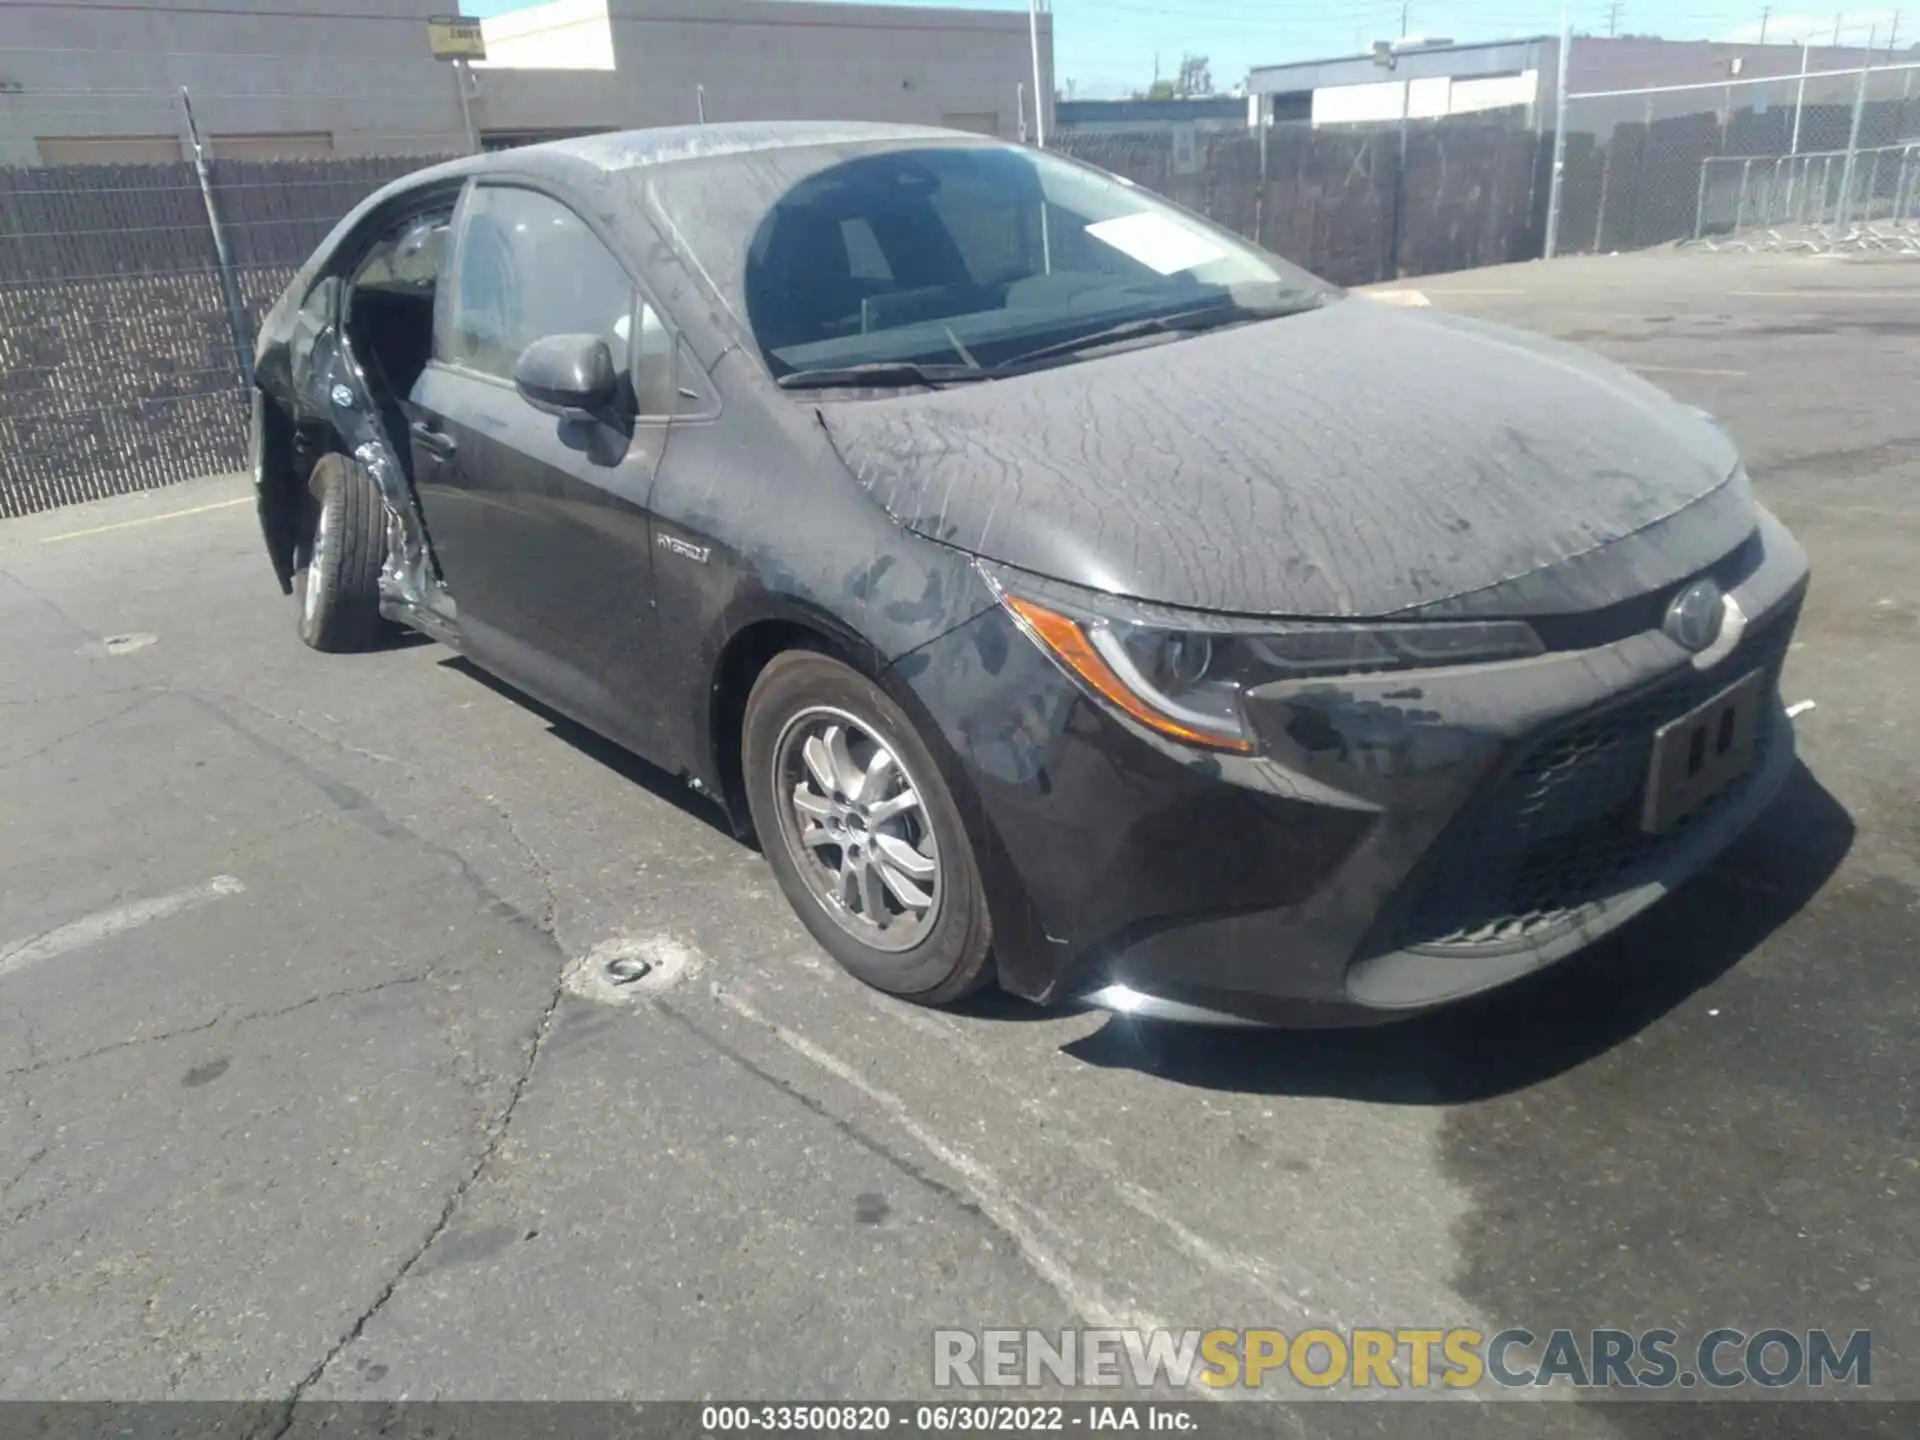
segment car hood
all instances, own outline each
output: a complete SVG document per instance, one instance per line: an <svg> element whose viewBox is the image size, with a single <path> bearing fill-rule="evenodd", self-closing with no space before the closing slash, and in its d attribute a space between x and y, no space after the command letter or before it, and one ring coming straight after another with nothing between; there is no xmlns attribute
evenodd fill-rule
<svg viewBox="0 0 1920 1440"><path fill-rule="evenodd" d="M1686 577L1727 553L1752 531L1756 514L1732 445L1714 423L1622 369L1574 347L1493 325L1350 298L1301 314L964 388L822 405L819 416L859 483L906 528L981 557L1093 589L1159 603L1244 614L1337 617L1407 613L1550 613L1598 608Z"/></svg>

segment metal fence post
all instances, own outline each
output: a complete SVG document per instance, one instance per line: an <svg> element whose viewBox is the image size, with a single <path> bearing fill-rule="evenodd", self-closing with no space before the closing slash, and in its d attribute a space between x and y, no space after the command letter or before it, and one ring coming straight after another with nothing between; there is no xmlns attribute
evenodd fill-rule
<svg viewBox="0 0 1920 1440"><path fill-rule="evenodd" d="M456 56L453 61L453 68L463 124L467 139L470 153L477 154L482 152L482 144L472 111L471 96L472 81L467 59L463 56Z"/></svg>
<svg viewBox="0 0 1920 1440"><path fill-rule="evenodd" d="M1877 27L1870 27L1869 39L1863 54L1862 68L1859 74L1836 214L1834 239L1837 244L1843 238L1851 217L1852 190L1874 41Z"/></svg>
<svg viewBox="0 0 1920 1440"><path fill-rule="evenodd" d="M1256 95L1256 112L1258 119L1258 154L1259 178L1255 196L1254 215L1254 244L1264 245L1264 226L1265 204L1269 182L1269 148L1270 98L1264 91Z"/></svg>
<svg viewBox="0 0 1920 1440"><path fill-rule="evenodd" d="M194 165L214 246L219 278L238 371L248 388L253 384L252 341L234 273L230 253L214 196L207 159L187 87L181 86L180 94L194 157Z"/></svg>
<svg viewBox="0 0 1920 1440"><path fill-rule="evenodd" d="M1752 163L1750 158L1743 161L1742 165L1733 226L1733 233L1738 234L1743 225L1748 195Z"/></svg>
<svg viewBox="0 0 1920 1440"><path fill-rule="evenodd" d="M1696 217L1693 238L1697 241L1704 237L1705 206L1709 183L1710 167L1714 157L1708 156L1703 159L1696 198Z"/></svg>
<svg viewBox="0 0 1920 1440"><path fill-rule="evenodd" d="M1034 129L1035 143L1038 148L1046 149L1046 136L1044 115L1045 103L1039 34L1039 19L1041 0L1030 0L1029 7L1030 47L1034 87Z"/></svg>
<svg viewBox="0 0 1920 1440"><path fill-rule="evenodd" d="M1560 38L1558 42L1556 91L1556 110L1547 217L1543 249L1544 258L1553 259L1557 250L1563 186L1568 108L1567 91L1570 57L1573 40L1570 0L1563 0Z"/></svg>
<svg viewBox="0 0 1920 1440"><path fill-rule="evenodd" d="M1803 52L1796 93L1790 153L1796 155L1800 152L1801 134L1806 82L1809 65L1810 49L1810 39L1803 37Z"/></svg>

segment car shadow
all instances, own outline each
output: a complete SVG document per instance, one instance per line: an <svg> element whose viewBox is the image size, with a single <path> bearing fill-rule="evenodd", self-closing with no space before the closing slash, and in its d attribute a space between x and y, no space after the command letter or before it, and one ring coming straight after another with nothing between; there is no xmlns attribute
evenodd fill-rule
<svg viewBox="0 0 1920 1440"><path fill-rule="evenodd" d="M463 656L451 656L438 663L474 680L541 718L554 736L632 784L643 789L731 839L737 839L722 808L691 791L684 779L646 760L470 662Z"/></svg>
<svg viewBox="0 0 1920 1440"><path fill-rule="evenodd" d="M941 1006L942 1012L957 1017L1001 1023L1052 1021L1085 1013L1096 1008L1080 1000L1068 999L1044 1006L994 986L967 997Z"/></svg>
<svg viewBox="0 0 1920 1440"><path fill-rule="evenodd" d="M379 648L383 651L405 651L441 643L433 637L421 631L390 623L379 642Z"/></svg>
<svg viewBox="0 0 1920 1440"><path fill-rule="evenodd" d="M1855 827L1844 809L1804 766L1797 764L1781 794L1744 837L1687 885L1587 951L1499 990L1408 1020L1365 1028L1298 1031L1240 1030L1146 1022L1115 1015L1101 1029L1062 1048L1088 1064L1139 1070L1197 1088L1260 1094L1317 1095L1416 1105L1453 1105L1517 1091L1567 1071L1631 1038L1734 967L1812 899L1851 848Z"/></svg>

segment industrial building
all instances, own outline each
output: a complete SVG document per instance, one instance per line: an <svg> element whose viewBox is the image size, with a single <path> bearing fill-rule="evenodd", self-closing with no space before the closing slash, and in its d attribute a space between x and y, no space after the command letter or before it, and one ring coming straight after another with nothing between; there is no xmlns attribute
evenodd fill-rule
<svg viewBox="0 0 1920 1440"><path fill-rule="evenodd" d="M1555 111L1560 39L1551 35L1471 43L1401 41L1369 54L1257 67L1249 74L1248 89L1271 119L1309 121L1317 125L1359 124L1513 111L1530 127L1550 128ZM1865 52L1861 46L1814 46L1577 36L1568 51L1568 95L1589 97L1572 118L1577 128L1605 130L1623 120L1650 121L1700 110L1776 105L1791 95L1803 66L1813 74L1804 91L1807 105L1850 101ZM1895 70L1874 91L1875 97L1900 90ZM1770 76L1784 83L1770 87L1752 83ZM1884 68L1890 58L1880 50L1871 59ZM1616 94L1622 91L1648 92L1675 86L1669 93Z"/></svg>
<svg viewBox="0 0 1920 1440"><path fill-rule="evenodd" d="M1039 97L1027 15L1000 11L778 0L557 0L483 22L488 57L467 66L434 56L427 21L456 8L449 0L263 0L247 7L188 0L10 0L0 8L0 165L177 160L183 156L183 87L216 154L245 157L447 153L562 135L711 119L846 118L946 125L1016 140L1031 126L1036 97L1052 116L1052 21L1039 19Z"/></svg>
<svg viewBox="0 0 1920 1440"><path fill-rule="evenodd" d="M1247 130L1253 122L1250 102L1236 95L1164 99L1063 100L1057 102L1057 130L1060 135L1115 136L1166 136L1185 130L1195 133L1227 133Z"/></svg>

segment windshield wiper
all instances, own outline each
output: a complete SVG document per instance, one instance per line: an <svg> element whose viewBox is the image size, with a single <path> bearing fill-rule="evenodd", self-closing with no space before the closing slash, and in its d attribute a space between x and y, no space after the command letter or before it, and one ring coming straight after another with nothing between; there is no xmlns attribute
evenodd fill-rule
<svg viewBox="0 0 1920 1440"><path fill-rule="evenodd" d="M1084 335L1011 356L994 368L1003 371L1022 369L1035 362L1158 334L1195 332L1224 325L1282 317L1317 307L1317 302L1275 306L1251 306L1229 302L1122 322Z"/></svg>
<svg viewBox="0 0 1920 1440"><path fill-rule="evenodd" d="M990 379L993 374L976 366L941 363L927 364L909 361L876 361L837 367L827 367L794 371L778 377L775 384L784 389L870 388L913 385L939 388L952 383Z"/></svg>

